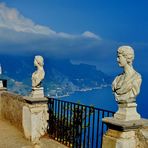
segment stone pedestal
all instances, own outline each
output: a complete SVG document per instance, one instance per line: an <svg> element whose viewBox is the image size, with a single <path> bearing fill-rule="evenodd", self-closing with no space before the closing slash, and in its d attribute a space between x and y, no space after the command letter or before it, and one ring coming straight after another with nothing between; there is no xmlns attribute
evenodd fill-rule
<svg viewBox="0 0 148 148"><path fill-rule="evenodd" d="M0 91L6 91L8 89L4 86L3 81L3 80L0 80ZM5 81L6 81L6 80L5 79Z"/></svg>
<svg viewBox="0 0 148 148"><path fill-rule="evenodd" d="M3 87L0 87L0 91L7 91L7 88Z"/></svg>
<svg viewBox="0 0 148 148"><path fill-rule="evenodd" d="M135 103L127 103L125 104L118 104L118 111L115 113L114 118L120 120L126 121L135 120L139 120L140 118L140 114L137 113L137 109L135 108L137 108L137 104Z"/></svg>
<svg viewBox="0 0 148 148"><path fill-rule="evenodd" d="M48 114L48 110L47 99L45 98L41 100L35 100L28 98L24 98L26 101L27 102L23 108L23 128L25 137L34 143L37 143L35 142L39 141L40 137L44 135L47 131L48 121L49 116Z"/></svg>
<svg viewBox="0 0 148 148"><path fill-rule="evenodd" d="M32 88L31 97L34 98L44 98L44 88L42 87L38 87L40 88Z"/></svg>
<svg viewBox="0 0 148 148"><path fill-rule="evenodd" d="M103 136L103 144L102 148L136 148L136 142L135 133L134 131L122 132L114 130L109 129L107 133L105 133L107 134Z"/></svg>
<svg viewBox="0 0 148 148"><path fill-rule="evenodd" d="M108 117L103 119L103 122L106 123L109 129L108 130L104 135L103 138L103 143L102 148L138 148L138 146L136 132L143 127L148 125L148 120L143 119L130 121L124 121L118 120L114 118Z"/></svg>
<svg viewBox="0 0 148 148"><path fill-rule="evenodd" d="M3 86L3 83L1 79L0 81L0 88L4 87Z"/></svg>

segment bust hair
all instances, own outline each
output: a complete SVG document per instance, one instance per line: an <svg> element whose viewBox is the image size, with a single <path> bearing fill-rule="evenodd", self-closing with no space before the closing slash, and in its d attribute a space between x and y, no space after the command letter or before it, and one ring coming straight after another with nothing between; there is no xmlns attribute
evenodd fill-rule
<svg viewBox="0 0 148 148"><path fill-rule="evenodd" d="M35 59L40 66L43 66L44 65L44 61L43 57L38 55L39 56L35 56Z"/></svg>
<svg viewBox="0 0 148 148"><path fill-rule="evenodd" d="M132 65L132 63L134 59L134 51L132 47L128 46L120 46L118 49L118 54L122 54L126 59L128 64L131 65Z"/></svg>

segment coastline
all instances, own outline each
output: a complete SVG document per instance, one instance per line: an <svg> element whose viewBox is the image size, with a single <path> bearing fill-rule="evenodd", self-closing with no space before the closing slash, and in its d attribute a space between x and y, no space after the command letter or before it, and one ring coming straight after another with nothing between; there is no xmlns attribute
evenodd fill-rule
<svg viewBox="0 0 148 148"><path fill-rule="evenodd" d="M48 94L49 97L58 98L68 97L73 94L77 92L86 92L95 90L99 90L100 88L100 90L104 88L109 87L112 85L110 84L101 84L101 86L90 88L84 88L71 92L64 95L58 96L49 96Z"/></svg>

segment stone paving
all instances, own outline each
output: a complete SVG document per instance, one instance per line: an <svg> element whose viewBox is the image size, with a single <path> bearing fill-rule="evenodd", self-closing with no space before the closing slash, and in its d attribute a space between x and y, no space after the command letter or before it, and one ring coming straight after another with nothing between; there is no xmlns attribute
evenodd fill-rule
<svg viewBox="0 0 148 148"><path fill-rule="evenodd" d="M40 139L40 142L38 144L34 144L34 145L30 142L24 138L23 133L20 132L16 127L12 125L7 121L3 119L0 119L0 148L67 148L66 146L62 145L59 143L53 140L46 137L45 139L45 137Z"/></svg>
<svg viewBox="0 0 148 148"><path fill-rule="evenodd" d="M13 126L8 122L2 119L0 119L0 148L31 148L32 146L31 142L27 141L24 137L22 133L15 127Z"/></svg>

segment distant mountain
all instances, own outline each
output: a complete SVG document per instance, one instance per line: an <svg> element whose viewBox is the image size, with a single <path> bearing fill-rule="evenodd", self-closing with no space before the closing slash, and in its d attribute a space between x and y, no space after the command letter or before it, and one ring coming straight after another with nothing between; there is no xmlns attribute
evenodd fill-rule
<svg viewBox="0 0 148 148"><path fill-rule="evenodd" d="M112 78L104 73L96 69L96 66L95 66L84 64L75 65L70 62L70 60L60 60L48 58L44 58L44 63L45 63L44 67L46 74L43 84L45 88L46 95L55 96L59 96L68 95L76 91L92 89L93 88L105 86L111 83ZM3 75L8 78L8 82L9 81L13 80L18 83L13 84L13 87L20 93L25 95L26 91L31 91L31 76L35 69L33 64L34 56L16 56L4 55L0 55L0 63L2 67ZM12 85L8 86L12 88ZM27 90L25 91L25 93L23 89Z"/></svg>
<svg viewBox="0 0 148 148"><path fill-rule="evenodd" d="M31 88L30 86L25 84L22 82L17 81L9 77L2 74L1 76L0 74L0 79L6 79L7 81L7 87L8 91L9 91L23 95L29 95Z"/></svg>

